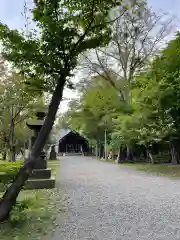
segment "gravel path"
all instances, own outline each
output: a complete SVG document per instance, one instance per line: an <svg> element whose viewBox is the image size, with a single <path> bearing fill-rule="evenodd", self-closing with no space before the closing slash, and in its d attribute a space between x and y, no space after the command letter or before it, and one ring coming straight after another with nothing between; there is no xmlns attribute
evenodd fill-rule
<svg viewBox="0 0 180 240"><path fill-rule="evenodd" d="M142 172L138 172L127 167L118 166L114 164L100 162L90 158L80 157L64 157L61 161L61 172L59 177L57 186L61 188L67 197L67 209L58 221L57 227L51 240L172 240L176 239L180 240L180 180L172 180L165 177L156 177Z"/></svg>

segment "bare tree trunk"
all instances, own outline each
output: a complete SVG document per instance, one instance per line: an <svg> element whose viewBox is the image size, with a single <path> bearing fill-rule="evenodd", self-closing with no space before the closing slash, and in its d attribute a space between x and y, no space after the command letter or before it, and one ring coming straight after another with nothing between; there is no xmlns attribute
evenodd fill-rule
<svg viewBox="0 0 180 240"><path fill-rule="evenodd" d="M3 152L3 160L6 160L7 158L7 145L8 141L7 137L5 133L3 133L3 149L4 147Z"/></svg>
<svg viewBox="0 0 180 240"><path fill-rule="evenodd" d="M6 160L7 155L6 150L4 150L3 155L3 160Z"/></svg>
<svg viewBox="0 0 180 240"><path fill-rule="evenodd" d="M96 146L96 157L98 160L99 157L99 153L98 155L99 150L99 146L98 141L97 139Z"/></svg>
<svg viewBox="0 0 180 240"><path fill-rule="evenodd" d="M121 156L121 147L119 147L118 154L116 162L119 164L121 161L120 154Z"/></svg>
<svg viewBox="0 0 180 240"><path fill-rule="evenodd" d="M174 147L172 143L170 144L170 148L171 160L172 164L177 164L177 161Z"/></svg>
<svg viewBox="0 0 180 240"><path fill-rule="evenodd" d="M147 156L149 157L150 161L151 164L155 164L155 162L153 156L149 150L148 149L147 147Z"/></svg>
<svg viewBox="0 0 180 240"><path fill-rule="evenodd" d="M12 103L11 110L11 121L10 126L9 139L9 143L10 157L9 162L14 162L15 160L13 154L14 137L14 118L13 120L14 116L14 107Z"/></svg>
<svg viewBox="0 0 180 240"><path fill-rule="evenodd" d="M126 160L129 162L133 162L134 160L133 151L132 153L132 149L128 144L127 146L127 153Z"/></svg>
<svg viewBox="0 0 180 240"><path fill-rule="evenodd" d="M98 141L98 159L101 159L102 155L102 148L101 143L102 142Z"/></svg>
<svg viewBox="0 0 180 240"><path fill-rule="evenodd" d="M65 81L66 78L64 76L59 79L59 80L52 97L51 102L49 106L48 113L45 119L45 121L37 138L34 145L29 158L28 159L21 168L17 176L15 181L13 183L7 190L3 196L1 201L0 204L0 220L1 222L7 219L8 218L13 206L16 202L16 200L21 190L29 176L31 174L36 162L36 160L39 156L47 140L53 126L58 108L62 97Z"/></svg>
<svg viewBox="0 0 180 240"><path fill-rule="evenodd" d="M12 148L12 152L11 155L12 153L11 157L11 161L14 162L16 161L16 148L13 144Z"/></svg>
<svg viewBox="0 0 180 240"><path fill-rule="evenodd" d="M145 145L142 153L143 155L143 160L146 162L148 162L148 156L147 147Z"/></svg>
<svg viewBox="0 0 180 240"><path fill-rule="evenodd" d="M172 164L177 165L175 164L180 164L180 153L179 146L180 148L179 140L174 140L170 142L170 148L171 160Z"/></svg>
<svg viewBox="0 0 180 240"><path fill-rule="evenodd" d="M99 152L100 156L99 154L100 159L104 157L104 146L100 141L100 154Z"/></svg>
<svg viewBox="0 0 180 240"><path fill-rule="evenodd" d="M24 153L24 150L21 148L20 147L20 152L22 155L23 157Z"/></svg>
<svg viewBox="0 0 180 240"><path fill-rule="evenodd" d="M126 153L125 148L124 150L122 146L120 146L119 149L117 159L117 163L119 164L124 161L125 161L125 157Z"/></svg>
<svg viewBox="0 0 180 240"><path fill-rule="evenodd" d="M16 161L16 149L14 145L14 135L15 129L14 120L12 120L11 126L12 124L11 129L11 161L14 162Z"/></svg>

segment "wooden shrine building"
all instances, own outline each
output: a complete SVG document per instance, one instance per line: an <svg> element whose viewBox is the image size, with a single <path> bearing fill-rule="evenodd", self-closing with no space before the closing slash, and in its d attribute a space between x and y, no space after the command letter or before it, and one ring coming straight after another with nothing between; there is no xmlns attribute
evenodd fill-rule
<svg viewBox="0 0 180 240"><path fill-rule="evenodd" d="M69 153L71 154L75 154L90 155L88 154L92 151L91 150L89 146L88 140L86 139L78 133L73 131L69 129L67 130L61 130L61 133L58 140L58 153L61 155Z"/></svg>

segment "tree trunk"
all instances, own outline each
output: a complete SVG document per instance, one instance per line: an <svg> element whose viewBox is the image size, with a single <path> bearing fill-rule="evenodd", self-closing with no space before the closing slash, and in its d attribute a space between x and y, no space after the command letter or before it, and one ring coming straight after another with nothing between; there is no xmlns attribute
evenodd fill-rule
<svg viewBox="0 0 180 240"><path fill-rule="evenodd" d="M62 97L65 81L66 78L64 76L59 79L59 80L53 94L50 105L49 106L47 115L45 119L45 121L35 142L32 149L30 156L21 168L16 178L16 179L4 194L0 203L0 220L1 222L5 220L9 217L10 212L15 204L18 196L21 190L29 176L31 174L36 162L36 160L39 156L47 140L53 126L58 108Z"/></svg>
<svg viewBox="0 0 180 240"><path fill-rule="evenodd" d="M10 156L9 162L13 162L16 160L12 158L14 157L13 154L14 137L14 118L13 120L14 116L14 107L12 103L11 110L11 122L10 127L9 138Z"/></svg>
<svg viewBox="0 0 180 240"><path fill-rule="evenodd" d="M124 161L125 161L126 155L125 157L126 153L125 149L123 149L123 146L120 146L117 158L117 163L119 164Z"/></svg>
<svg viewBox="0 0 180 240"><path fill-rule="evenodd" d="M180 148L179 140L174 140L170 142L170 148L171 160L172 164L177 165L175 164L180 164L180 153L179 146Z"/></svg>
<svg viewBox="0 0 180 240"><path fill-rule="evenodd" d="M14 120L12 120L11 135L11 161L14 162L16 161L16 149L14 145L14 135L15 129Z"/></svg>
<svg viewBox="0 0 180 240"><path fill-rule="evenodd" d="M96 156L97 160L99 157L99 153L98 155L99 151L99 147L98 140L96 142L96 154L95 152Z"/></svg>
<svg viewBox="0 0 180 240"><path fill-rule="evenodd" d="M143 161L144 159L147 163L148 161L148 154L147 149L148 148L144 147L143 152Z"/></svg>
<svg viewBox="0 0 180 240"><path fill-rule="evenodd" d="M16 161L16 147L14 146L12 146L12 151L11 155L12 153L11 157L11 161L14 162Z"/></svg>
<svg viewBox="0 0 180 240"><path fill-rule="evenodd" d="M3 133L3 146L4 144L3 148L4 146L3 156L3 160L6 160L7 158L7 149L8 141L7 137L5 133Z"/></svg>
<svg viewBox="0 0 180 240"><path fill-rule="evenodd" d="M20 153L22 154L23 157L24 155L24 151L21 147L20 149Z"/></svg>
<svg viewBox="0 0 180 240"><path fill-rule="evenodd" d="M117 159L117 163L120 164L121 162L121 156L120 158L121 154L121 147L119 147L119 149Z"/></svg>
<svg viewBox="0 0 180 240"><path fill-rule="evenodd" d="M100 159L104 157L104 147L102 143L100 143L100 156L99 154Z"/></svg>
<svg viewBox="0 0 180 240"><path fill-rule="evenodd" d="M132 149L128 144L127 146L127 153L126 158L127 162L133 162L134 160L133 151L132 153Z"/></svg>
<svg viewBox="0 0 180 240"><path fill-rule="evenodd" d="M4 146L3 157L4 162L5 161L7 157L6 146Z"/></svg>
<svg viewBox="0 0 180 240"><path fill-rule="evenodd" d="M3 153L3 160L6 160L7 154L5 150Z"/></svg>
<svg viewBox="0 0 180 240"><path fill-rule="evenodd" d="M147 147L147 155L149 158L151 164L155 164L153 156L149 150L148 149Z"/></svg>

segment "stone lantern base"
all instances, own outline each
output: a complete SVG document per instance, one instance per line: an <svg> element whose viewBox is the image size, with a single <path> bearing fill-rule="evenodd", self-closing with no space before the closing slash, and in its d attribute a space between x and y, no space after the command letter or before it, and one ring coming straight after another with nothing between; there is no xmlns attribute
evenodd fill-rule
<svg viewBox="0 0 180 240"><path fill-rule="evenodd" d="M51 177L47 178L48 176L46 175L51 175L51 170L52 169L45 169L48 171L42 170L35 170L34 169L33 174L29 180L28 178L28 180L25 187L27 189L51 189L55 187L55 178Z"/></svg>
<svg viewBox="0 0 180 240"><path fill-rule="evenodd" d="M55 177L54 179L51 175L51 169L49 168L47 168L47 162L45 158L45 153L43 152L37 161L35 168L33 171L33 172L29 179L27 180L25 188L28 189L47 189L54 188L55 186Z"/></svg>
<svg viewBox="0 0 180 240"><path fill-rule="evenodd" d="M39 158L36 160L36 164L32 174L26 183L26 189L35 189L50 188L54 188L55 186L55 179L51 177L51 169L47 169L47 165L46 156L45 152L42 151ZM40 111L36 113L36 115L37 119L32 119L27 121L27 123L26 123L29 129L33 130L33 136L31 137L30 144L30 149L32 149L34 144L41 129L44 123L44 120L46 113L42 111Z"/></svg>

